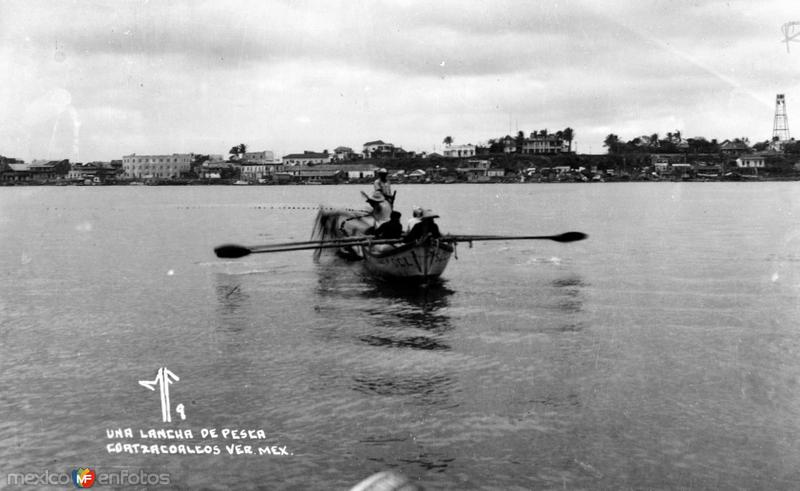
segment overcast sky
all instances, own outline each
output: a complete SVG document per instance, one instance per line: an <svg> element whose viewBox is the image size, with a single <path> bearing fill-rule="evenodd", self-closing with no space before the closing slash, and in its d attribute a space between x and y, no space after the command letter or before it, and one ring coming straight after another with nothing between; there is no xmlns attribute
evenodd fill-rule
<svg viewBox="0 0 800 491"><path fill-rule="evenodd" d="M25 159L111 160L132 153L226 153L231 146L244 142L252 150L274 149L276 155L346 146L359 150L364 142L379 139L416 151L441 150L443 137L451 135L457 143L476 143L521 130L574 128L579 152L604 153L603 138L612 132L627 140L643 134L674 132L721 139L748 136L753 143L771 137L776 92L786 94L790 130L800 125L800 43L782 44L782 24L800 20L800 3L796 1L570 1L566 2L440 1L217 1L0 1L0 154Z"/></svg>

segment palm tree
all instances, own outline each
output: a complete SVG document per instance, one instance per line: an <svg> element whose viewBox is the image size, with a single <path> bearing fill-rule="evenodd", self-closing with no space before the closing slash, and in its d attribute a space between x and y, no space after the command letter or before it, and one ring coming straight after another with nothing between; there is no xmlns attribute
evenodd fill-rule
<svg viewBox="0 0 800 491"><path fill-rule="evenodd" d="M525 141L525 137L524 133L521 129L520 132L519 130L515 139L516 151L518 153L522 153L523 147Z"/></svg>
<svg viewBox="0 0 800 491"><path fill-rule="evenodd" d="M443 141L443 143L449 147L453 142L454 141L452 137L450 136L446 136Z"/></svg>
<svg viewBox="0 0 800 491"><path fill-rule="evenodd" d="M619 139L618 135L614 134L610 134L604 139L604 144L608 149L608 153L615 153L619 146Z"/></svg>
<svg viewBox="0 0 800 491"><path fill-rule="evenodd" d="M568 142L568 151L571 152L571 145L575 134L573 129L569 127L566 127L562 132L562 138Z"/></svg>

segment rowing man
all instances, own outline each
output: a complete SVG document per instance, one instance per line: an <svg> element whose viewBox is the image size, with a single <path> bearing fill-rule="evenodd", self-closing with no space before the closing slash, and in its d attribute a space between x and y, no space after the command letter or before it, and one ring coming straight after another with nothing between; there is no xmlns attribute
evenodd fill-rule
<svg viewBox="0 0 800 491"><path fill-rule="evenodd" d="M431 210L427 208L422 214L419 221L406 235L403 240L407 243L418 242L422 242L428 239L436 239L442 237L437 224L433 220L440 217Z"/></svg>
<svg viewBox="0 0 800 491"><path fill-rule="evenodd" d="M376 193L380 192L389 203L392 206L394 201L394 196L391 190L391 186L388 180L388 171L384 168L380 168L377 172L378 178L374 182L374 190Z"/></svg>

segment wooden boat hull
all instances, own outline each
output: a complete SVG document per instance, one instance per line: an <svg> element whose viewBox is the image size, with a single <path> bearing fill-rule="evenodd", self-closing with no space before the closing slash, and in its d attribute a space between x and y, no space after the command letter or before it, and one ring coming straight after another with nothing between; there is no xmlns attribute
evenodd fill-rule
<svg viewBox="0 0 800 491"><path fill-rule="evenodd" d="M444 271L454 250L452 244L436 241L430 241L424 244L403 244L398 246L390 245L365 246L361 247L366 269L371 273L382 278L418 282L423 282L437 279Z"/></svg>

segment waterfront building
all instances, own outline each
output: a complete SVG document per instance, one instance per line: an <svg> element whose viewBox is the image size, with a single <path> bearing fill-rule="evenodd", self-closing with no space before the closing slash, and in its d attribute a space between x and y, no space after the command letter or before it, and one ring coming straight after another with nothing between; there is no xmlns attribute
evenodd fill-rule
<svg viewBox="0 0 800 491"><path fill-rule="evenodd" d="M332 158L332 155L326 152L321 153L309 151L304 151L303 153L286 155L282 157L283 163L287 166L301 166L325 164L330 163Z"/></svg>
<svg viewBox="0 0 800 491"><path fill-rule="evenodd" d="M268 178L279 172L283 172L284 168L283 164L276 162L263 163L253 162L243 162L241 165L241 178L246 181L253 182Z"/></svg>
<svg viewBox="0 0 800 491"><path fill-rule="evenodd" d="M285 173L290 175L296 180L307 183L324 184L330 184L339 182L345 180L345 174L339 166L335 165L315 165L311 166L305 165L298 165L287 168Z"/></svg>
<svg viewBox="0 0 800 491"><path fill-rule="evenodd" d="M146 179L152 178L165 179L173 179L178 178L190 171L194 154L148 155L138 155L134 154L123 156L122 161L122 166L125 177L129 178Z"/></svg>
<svg viewBox="0 0 800 491"><path fill-rule="evenodd" d="M762 156L758 156L748 155L746 156L742 156L736 159L736 164L737 168L765 168L765 158Z"/></svg>
<svg viewBox="0 0 800 491"><path fill-rule="evenodd" d="M368 179L375 179L377 167L373 165L365 164L340 164L335 166L344 172L349 180Z"/></svg>
<svg viewBox="0 0 800 491"><path fill-rule="evenodd" d="M655 172L659 174L667 174L671 169L684 168L690 168L691 166L685 162L685 154L651 154L650 156L651 164Z"/></svg>
<svg viewBox="0 0 800 491"><path fill-rule="evenodd" d="M460 174L466 176L467 180L471 182L485 181L488 177L488 173L491 163L489 160L469 160L463 163L455 170Z"/></svg>
<svg viewBox="0 0 800 491"><path fill-rule="evenodd" d="M68 159L57 161L35 161L27 167L32 181L50 181L62 179L68 175L71 166Z"/></svg>
<svg viewBox="0 0 800 491"><path fill-rule="evenodd" d="M31 179L27 164L24 163L24 161L12 158L0 157L0 180L3 182L23 182L28 181Z"/></svg>
<svg viewBox="0 0 800 491"><path fill-rule="evenodd" d="M491 169L487 169L487 176L491 178L493 177L498 178L506 177L505 176L506 172L505 169L501 168L489 168Z"/></svg>
<svg viewBox="0 0 800 491"><path fill-rule="evenodd" d="M87 182L94 184L104 183L112 180L117 177L120 169L114 167L112 163L96 161L84 164L81 163L73 164L68 174L69 180Z"/></svg>

